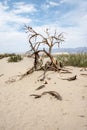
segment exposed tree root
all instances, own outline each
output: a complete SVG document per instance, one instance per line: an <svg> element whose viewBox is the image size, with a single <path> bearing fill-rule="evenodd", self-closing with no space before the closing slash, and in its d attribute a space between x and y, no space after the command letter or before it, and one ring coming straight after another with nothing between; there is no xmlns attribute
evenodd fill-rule
<svg viewBox="0 0 87 130"><path fill-rule="evenodd" d="M33 73L35 71L40 71L40 70L44 71L43 76L40 80L40 81L44 81L44 80L46 76L46 72L49 71L55 71L59 73L59 72L62 73L72 73L68 70L60 67L59 66L48 61L47 61L44 66L42 66L38 69L36 69L33 67L28 71L24 74L23 75L22 77L24 77L28 75L29 74Z"/></svg>
<svg viewBox="0 0 87 130"><path fill-rule="evenodd" d="M44 95L49 94L53 96L58 100L62 100L62 98L58 92L54 91L44 91L43 93L39 94L32 94L29 96L34 96L34 98L40 98Z"/></svg>
<svg viewBox="0 0 87 130"><path fill-rule="evenodd" d="M43 71L43 74L41 76L43 77L39 80L42 81L44 81L46 77L46 72L51 71L55 71L59 73L60 71L60 75L62 73L71 73L71 72L65 69L61 68L57 66L55 67L54 65L47 61L45 65L40 67L36 69L35 68L34 66L25 73L21 75L14 76L8 79L10 80L6 81L6 83L12 83L16 81L22 80L22 79L36 71L41 71L39 70ZM2 74L1 76L3 76ZM68 80L68 79L67 78L67 80Z"/></svg>
<svg viewBox="0 0 87 130"><path fill-rule="evenodd" d="M34 72L35 70L35 68L33 66L32 68L27 71L27 72L20 76L20 80L27 76L28 75Z"/></svg>

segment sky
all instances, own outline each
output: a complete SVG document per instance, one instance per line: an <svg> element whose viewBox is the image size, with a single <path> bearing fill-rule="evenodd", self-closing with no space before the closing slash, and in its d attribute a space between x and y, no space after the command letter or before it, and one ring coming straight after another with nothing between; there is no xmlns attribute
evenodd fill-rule
<svg viewBox="0 0 87 130"><path fill-rule="evenodd" d="M56 29L58 33L64 32L65 42L62 43L60 47L63 48L70 48L83 47L87 47L87 0L0 0L0 53L5 53L12 52L10 53L21 52L25 52L29 50L28 35L25 31L24 26L25 25L30 26L34 29L40 33L43 33L46 28L47 28L51 31L49 32L54 32L55 30Z"/></svg>

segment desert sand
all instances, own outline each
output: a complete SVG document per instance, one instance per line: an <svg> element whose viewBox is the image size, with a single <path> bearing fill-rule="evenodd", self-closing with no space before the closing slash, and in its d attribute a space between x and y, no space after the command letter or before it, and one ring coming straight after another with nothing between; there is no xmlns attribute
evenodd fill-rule
<svg viewBox="0 0 87 130"><path fill-rule="evenodd" d="M14 78L18 75L25 73L28 69L32 67L33 63L33 59L25 57L22 61L15 63L8 63L6 58L0 60L0 130L87 130L87 76L83 75L80 74L84 73L87 74L87 71L84 70L80 72L81 68L73 67L66 67L66 68L73 73L70 74L60 74L56 72L47 72L45 81L39 81L40 77L43 73L42 71L31 73L33 74L29 75L21 80L11 83L7 82L10 78ZM44 95L40 98L36 99L33 99L35 98L29 95L34 94L40 94L45 91L50 91L48 90L58 92L62 97L61 101L56 99L56 98L48 94ZM77 75L77 79L73 81L69 81L60 79L60 77L68 77L73 75ZM46 81L47 83L43 89L36 91L35 89L44 84Z"/></svg>

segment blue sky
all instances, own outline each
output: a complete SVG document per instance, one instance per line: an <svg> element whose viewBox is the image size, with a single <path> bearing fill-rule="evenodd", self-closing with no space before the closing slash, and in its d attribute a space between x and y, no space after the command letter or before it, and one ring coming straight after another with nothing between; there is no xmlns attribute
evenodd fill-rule
<svg viewBox="0 0 87 130"><path fill-rule="evenodd" d="M86 46L87 48L87 0L0 0L0 53L7 52L25 52L30 49L29 48L28 38L28 34L25 33L24 26L25 24L31 26L36 30L41 33L47 28L49 28L52 33L55 29L59 32L64 32L65 40L65 42L60 46L63 47L67 48L70 47L78 47L82 46L82 47Z"/></svg>

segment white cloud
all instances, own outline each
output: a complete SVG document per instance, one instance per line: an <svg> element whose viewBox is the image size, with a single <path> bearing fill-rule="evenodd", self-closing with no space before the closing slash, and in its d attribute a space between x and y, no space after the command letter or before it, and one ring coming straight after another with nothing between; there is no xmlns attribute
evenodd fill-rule
<svg viewBox="0 0 87 130"><path fill-rule="evenodd" d="M8 31L8 32L12 30L14 31L14 28L15 30L18 28L15 28L15 27L19 25L19 27L22 23L22 25L25 24L29 24L32 20L30 18L23 16L15 14L12 10L9 9L9 6L5 5L4 6L1 2L0 5L0 31Z"/></svg>
<svg viewBox="0 0 87 130"><path fill-rule="evenodd" d="M60 32L65 32L65 43L61 45L63 46L61 47L74 47L87 46L87 1L83 0L84 1L80 0L76 1L77 0L70 1L72 0L61 0L60 3L63 4L65 3L72 6L73 5L75 5L75 8L72 9L72 8L68 11L67 9L66 12L60 14L62 15L56 18L56 23L55 21L54 26L52 22L50 27L52 28L53 25L55 30L56 29ZM61 10L60 11L61 13Z"/></svg>
<svg viewBox="0 0 87 130"><path fill-rule="evenodd" d="M14 3L13 9L14 7L13 12L17 14L24 13L32 13L37 11L33 4L27 4L23 2L18 2Z"/></svg>
<svg viewBox="0 0 87 130"><path fill-rule="evenodd" d="M23 51L27 52L25 51L29 50L28 39L27 35L25 33L21 32L10 32L12 33L4 32L0 32L0 52L4 53L7 52L25 52Z"/></svg>
<svg viewBox="0 0 87 130"><path fill-rule="evenodd" d="M77 27L78 26L74 27L62 27L61 25L61 27L56 24L48 24L50 25L46 25L38 27L34 27L34 29L38 31L40 33L45 35L44 31L47 27L49 30L51 35L52 34L55 32L56 29L58 33L62 33L61 32L64 34L65 42L64 41L62 45L61 46L61 47L70 48L72 48L79 47L84 46L82 47L87 46L87 30L86 32L87 29L85 30L82 25Z"/></svg>
<svg viewBox="0 0 87 130"><path fill-rule="evenodd" d="M59 3L58 2L50 1L48 3L49 7L52 7L59 6Z"/></svg>
<svg viewBox="0 0 87 130"><path fill-rule="evenodd" d="M0 10L3 11L1 10L5 11L10 8L8 7L10 6L4 5L2 4L4 3L0 3Z"/></svg>
<svg viewBox="0 0 87 130"><path fill-rule="evenodd" d="M59 6L60 4L61 3L57 2L47 0L43 3L45 4L42 4L41 8L44 10L46 10L50 8Z"/></svg>
<svg viewBox="0 0 87 130"><path fill-rule="evenodd" d="M20 29L20 25L22 30L24 25L24 24L28 24L33 20L29 18L19 14L17 14L12 11L13 9L9 7L10 6L6 3L4 3L0 2L0 52L13 52L11 51L17 52L15 51L24 52L22 51L27 50L28 46L27 41L28 41L27 39L27 35L25 35L25 33L18 31Z"/></svg>
<svg viewBox="0 0 87 130"><path fill-rule="evenodd" d="M68 10L62 13L63 8L59 10L56 10L55 9L55 14L56 18L54 24L53 21L51 23L51 19L50 17L49 23L39 26L39 25L37 26L34 24L33 28L42 34L43 33L44 35L44 30L47 28L49 28L52 34L56 28L60 34L60 32L65 32L65 41L62 45L62 47L72 47L87 46L87 1L85 0L77 0L79 1L73 0L74 1L68 0L62 0L58 2L54 2L53 0L46 0L42 7L43 10L44 8L45 14L49 15L49 8L50 8L50 15L51 13L51 8L50 7L56 7L60 5L61 4L68 3L68 5L71 4L75 4L76 6L76 8ZM25 4L25 2L18 2L14 3L12 9L8 4L9 0L5 0L8 1L4 3L0 2L0 52L14 51L16 51L16 50L20 52L23 51L27 51L27 50L29 47L27 42L28 42L27 36L29 36L23 32L17 31L21 28L19 27L23 28L24 24L24 23L29 25L30 24L33 22L30 16L29 18L24 14L31 14L37 12L37 11L34 5L32 4ZM38 22L38 24L40 19L37 16ZM42 16L42 20L44 15L42 14L39 15ZM40 10L42 8L39 8L39 12ZM56 11L60 12L58 13L56 13ZM45 22L45 18L44 21L42 22ZM61 17L60 15L61 13ZM47 17L48 19L48 16ZM35 24L35 21L34 22Z"/></svg>
<svg viewBox="0 0 87 130"><path fill-rule="evenodd" d="M60 3L66 3L73 4L78 3L83 0L77 0L79 1L75 0L60 0Z"/></svg>
<svg viewBox="0 0 87 130"><path fill-rule="evenodd" d="M5 0L3 1L4 5L7 5L10 0Z"/></svg>

